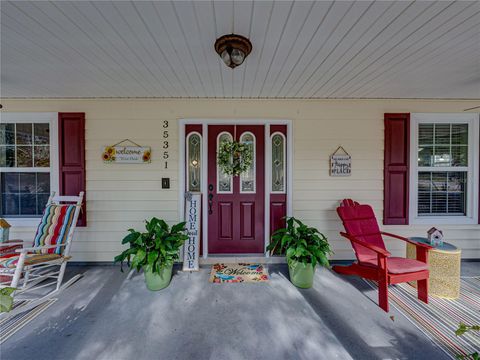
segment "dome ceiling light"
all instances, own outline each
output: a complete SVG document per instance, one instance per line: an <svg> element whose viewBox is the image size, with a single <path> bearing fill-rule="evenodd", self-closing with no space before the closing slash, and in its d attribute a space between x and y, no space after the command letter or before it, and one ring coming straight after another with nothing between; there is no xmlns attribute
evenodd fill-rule
<svg viewBox="0 0 480 360"><path fill-rule="evenodd" d="M252 49L252 45L250 41L246 38L242 36L234 34L228 34L230 35L225 35L217 39L215 43L215 49L225 64L232 69L242 64L247 56L249 55Z"/></svg>

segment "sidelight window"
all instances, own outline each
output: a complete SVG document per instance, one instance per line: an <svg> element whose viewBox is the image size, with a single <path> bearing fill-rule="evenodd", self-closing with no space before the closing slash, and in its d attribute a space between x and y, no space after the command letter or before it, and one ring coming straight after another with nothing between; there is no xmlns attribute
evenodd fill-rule
<svg viewBox="0 0 480 360"><path fill-rule="evenodd" d="M271 188L272 193L285 193L285 188L286 168L285 164L286 160L286 151L285 136L281 133L277 132L272 135L271 144L271 153L272 157L271 162L272 169Z"/></svg>
<svg viewBox="0 0 480 360"><path fill-rule="evenodd" d="M188 135L187 142L188 151L187 152L187 162L188 166L187 170L188 174L188 191L195 192L201 192L201 157L202 139L200 133L193 132Z"/></svg>

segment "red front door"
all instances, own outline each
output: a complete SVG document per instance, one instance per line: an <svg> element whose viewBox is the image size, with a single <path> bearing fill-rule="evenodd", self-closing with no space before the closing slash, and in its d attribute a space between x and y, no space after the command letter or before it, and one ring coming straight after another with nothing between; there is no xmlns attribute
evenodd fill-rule
<svg viewBox="0 0 480 360"><path fill-rule="evenodd" d="M208 200L209 204L208 219L208 252L213 254L250 253L264 253L264 201L265 197L264 174L264 125L209 125L208 130ZM251 144L254 150L253 163L250 170L239 176L229 176L221 172L217 165L217 151L219 143L224 140L233 140Z"/></svg>

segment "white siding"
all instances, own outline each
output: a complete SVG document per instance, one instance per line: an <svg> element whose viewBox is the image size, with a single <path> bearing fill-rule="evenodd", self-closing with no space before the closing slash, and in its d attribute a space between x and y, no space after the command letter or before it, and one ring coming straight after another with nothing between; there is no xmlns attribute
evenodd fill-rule
<svg viewBox="0 0 480 360"><path fill-rule="evenodd" d="M343 228L335 212L338 200L349 197L372 205L381 221L383 208L383 113L388 112L460 112L464 109L478 105L478 101L387 100L150 100L35 100L2 100L4 111L21 112L30 111L35 112L80 111L86 113L86 147L88 228L78 228L78 235L73 245L73 256L76 261L110 261L121 249L120 241L129 227L141 227L144 219L156 216L172 222L178 220L178 118L248 118L293 119L294 163L293 205L294 215L324 232L332 243L336 259L348 259L353 257L350 245L337 234ZM132 164L104 164L101 159L102 146L112 144L128 137L141 145L152 146L152 163L140 165ZM464 258L480 258L480 225L453 225L443 226L439 225L444 231L447 240L462 248ZM329 155L341 144L352 156L352 176L345 178L331 178L328 173ZM163 169L161 134L163 120L169 120L169 169ZM413 226L387 226L386 230L407 236L424 235L430 226L417 225ZM33 238L34 228L12 229L12 238ZM386 245L396 255L404 255L404 243L390 240ZM161 177L171 177L171 190L161 190Z"/></svg>

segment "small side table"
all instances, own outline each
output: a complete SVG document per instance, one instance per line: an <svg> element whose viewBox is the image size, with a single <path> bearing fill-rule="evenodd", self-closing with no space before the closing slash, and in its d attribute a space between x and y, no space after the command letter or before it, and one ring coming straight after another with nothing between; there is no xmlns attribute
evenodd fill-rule
<svg viewBox="0 0 480 360"><path fill-rule="evenodd" d="M430 249L428 259L430 275L429 278L429 295L450 299L455 299L459 297L460 293L460 279L461 257L461 250L451 244L444 242L442 246L438 246ZM416 259L416 246L407 242L407 248L406 252L407 258ZM419 237L413 237L409 240L428 244L427 238ZM409 284L416 287L417 283L414 281Z"/></svg>

